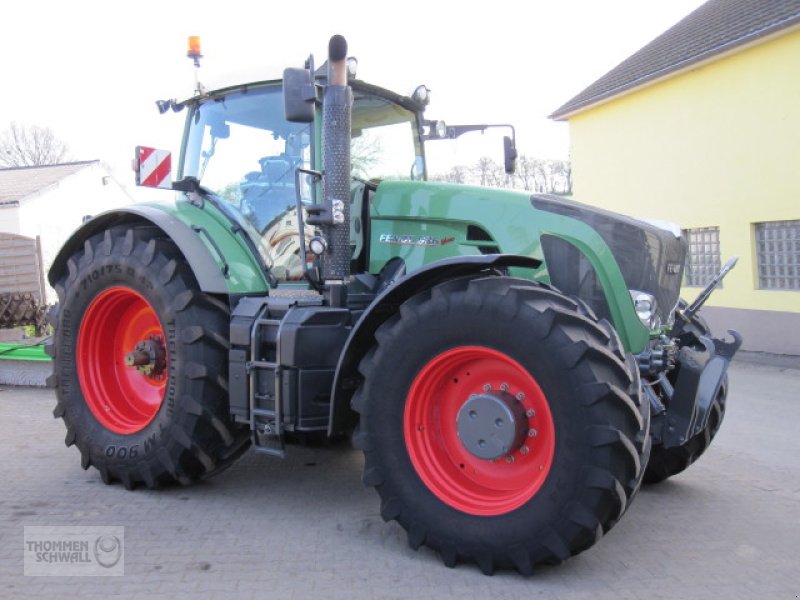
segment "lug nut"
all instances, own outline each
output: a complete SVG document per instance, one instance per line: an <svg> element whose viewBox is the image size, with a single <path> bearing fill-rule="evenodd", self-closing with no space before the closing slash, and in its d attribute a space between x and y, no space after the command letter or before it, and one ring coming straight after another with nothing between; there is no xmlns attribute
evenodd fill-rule
<svg viewBox="0 0 800 600"><path fill-rule="evenodd" d="M534 429L529 429L528 433L528 437L536 437L537 433L538 432Z"/></svg>
<svg viewBox="0 0 800 600"><path fill-rule="evenodd" d="M516 396L516 399L521 402L524 401L525 397L525 395L523 392L519 392Z"/></svg>
<svg viewBox="0 0 800 600"><path fill-rule="evenodd" d="M525 455L529 452L529 448L528 447L523 445L522 447L521 445L520 452L521 454Z"/></svg>
<svg viewBox="0 0 800 600"><path fill-rule="evenodd" d="M510 386L506 383L502 383L500 387L501 391L506 392L508 391L509 387Z"/></svg>
<svg viewBox="0 0 800 600"><path fill-rule="evenodd" d="M486 383L483 387L484 392L488 392L492 389L490 384Z"/></svg>
<svg viewBox="0 0 800 600"><path fill-rule="evenodd" d="M535 415L536 414L534 409L528 409L526 412L526 416L530 418L534 417Z"/></svg>
<svg viewBox="0 0 800 600"><path fill-rule="evenodd" d="M507 455L506 460L506 462L510 464L514 462L514 457L511 455Z"/></svg>

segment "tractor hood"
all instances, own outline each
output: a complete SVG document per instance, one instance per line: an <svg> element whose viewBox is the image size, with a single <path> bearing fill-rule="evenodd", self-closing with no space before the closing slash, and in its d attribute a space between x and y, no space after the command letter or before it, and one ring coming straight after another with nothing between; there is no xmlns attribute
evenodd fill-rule
<svg viewBox="0 0 800 600"><path fill-rule="evenodd" d="M539 210L566 216L583 222L591 227L601 236L612 252L629 290L635 290L653 295L657 301L656 312L662 325L668 323L674 308L678 302L688 243L681 237L676 237L675 232L652 223L622 215L553 195L532 195L531 200L533 206ZM552 283L567 293L574 294L587 300L599 316L609 317L603 294L594 274L574 247L548 236L543 239L543 248Z"/></svg>

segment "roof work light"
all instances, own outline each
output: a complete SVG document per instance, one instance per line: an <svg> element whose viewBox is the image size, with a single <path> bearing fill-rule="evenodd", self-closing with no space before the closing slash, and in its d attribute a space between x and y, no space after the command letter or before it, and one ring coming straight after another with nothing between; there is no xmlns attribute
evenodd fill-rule
<svg viewBox="0 0 800 600"><path fill-rule="evenodd" d="M199 67L199 59L203 57L201 50L201 40L200 36L188 36L188 42L187 57L193 59L195 66Z"/></svg>

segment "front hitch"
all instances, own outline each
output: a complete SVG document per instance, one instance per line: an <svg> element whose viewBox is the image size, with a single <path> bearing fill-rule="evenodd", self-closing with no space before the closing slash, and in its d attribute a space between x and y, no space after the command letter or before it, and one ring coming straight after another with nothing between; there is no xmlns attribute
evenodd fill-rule
<svg viewBox="0 0 800 600"><path fill-rule="evenodd" d="M702 431L707 425L712 405L718 394L731 361L742 342L741 334L733 330L727 331L733 339L731 342L704 336L697 337L695 344L682 346L678 354L675 384L670 397L662 432L662 445L667 448L683 445L692 437Z"/></svg>

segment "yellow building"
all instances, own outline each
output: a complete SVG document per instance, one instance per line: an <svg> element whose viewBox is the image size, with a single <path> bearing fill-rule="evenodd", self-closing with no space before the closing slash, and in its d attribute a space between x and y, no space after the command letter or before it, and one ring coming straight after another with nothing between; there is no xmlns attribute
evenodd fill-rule
<svg viewBox="0 0 800 600"><path fill-rule="evenodd" d="M667 220L681 225L689 242L684 294L690 301L728 256L739 256L739 262L702 311L718 335L733 327L744 334L744 349L800 355L800 0L710 0L554 112L551 118L569 121L575 197L583 202L635 216Z"/></svg>

